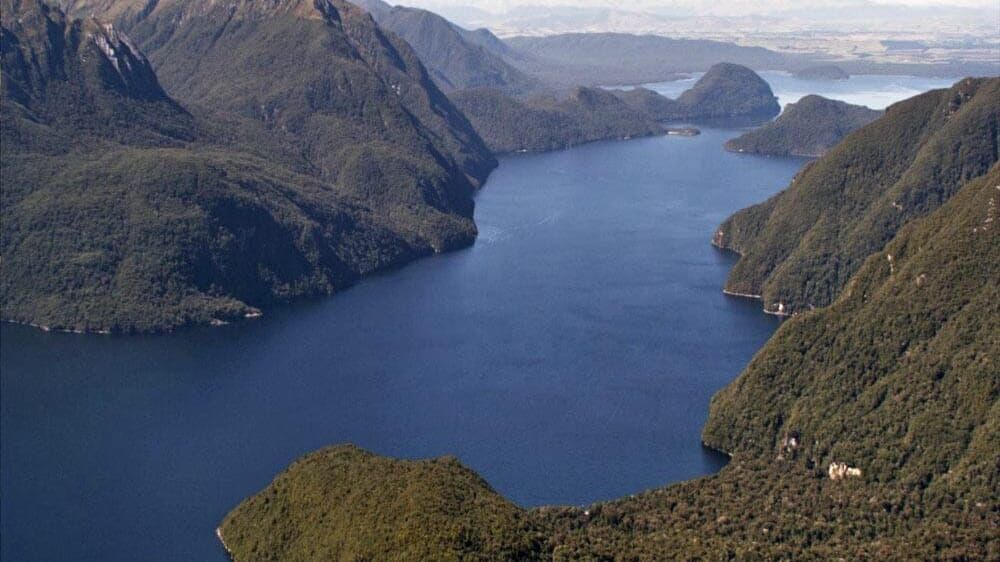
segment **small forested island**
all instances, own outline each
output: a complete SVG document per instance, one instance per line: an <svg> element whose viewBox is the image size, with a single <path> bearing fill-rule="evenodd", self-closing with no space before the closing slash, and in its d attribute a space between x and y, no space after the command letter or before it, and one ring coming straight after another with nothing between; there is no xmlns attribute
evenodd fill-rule
<svg viewBox="0 0 1000 562"><path fill-rule="evenodd" d="M734 382L714 396L702 437L705 444L731 454L731 462L716 475L585 507L521 508L510 503L453 458L397 462L348 446L322 450L294 463L261 492L245 500L224 519L218 533L235 562L258 560L396 559L561 560L775 559L986 560L999 553L996 448L1000 438L996 412L1000 383L996 336L1000 331L1000 166L994 146L1000 111L1000 79L969 80L901 102L802 172L783 193L730 219L720 228L714 243L744 254L730 284L736 290L762 293L770 311L795 312Z"/></svg>
<svg viewBox="0 0 1000 562"><path fill-rule="evenodd" d="M675 101L646 88L638 88L615 92L625 103L659 121L680 121L707 122L735 120L745 123L763 123L778 115L781 109L773 92L767 82L749 68L731 63L720 63L713 66L688 90Z"/></svg>
<svg viewBox="0 0 1000 562"><path fill-rule="evenodd" d="M727 150L736 152L780 156L792 155L796 156L819 157L836 145L848 134L879 118L883 112L815 95L808 95L795 103L789 104L777 119L726 143Z"/></svg>
<svg viewBox="0 0 1000 562"><path fill-rule="evenodd" d="M850 74L838 66L830 64L831 65L822 65L810 66L793 72L792 75L797 78L807 80L846 80L850 78Z"/></svg>

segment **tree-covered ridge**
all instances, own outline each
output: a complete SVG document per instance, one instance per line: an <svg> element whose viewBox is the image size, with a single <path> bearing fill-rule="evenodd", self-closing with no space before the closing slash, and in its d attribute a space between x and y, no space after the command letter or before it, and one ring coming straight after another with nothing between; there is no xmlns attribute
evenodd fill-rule
<svg viewBox="0 0 1000 562"><path fill-rule="evenodd" d="M807 166L793 181L790 187L769 201L737 213L719 227L714 243L743 255L730 274L726 289L737 294L760 295L767 311L789 314L829 304L870 254L880 250L903 225L938 208L966 181L984 174L997 161L1000 132L1000 79L965 79L949 89L930 92L891 106L884 117L850 135L820 160Z"/></svg>
<svg viewBox="0 0 1000 562"><path fill-rule="evenodd" d="M417 461L397 461L383 458L348 445L319 451L295 462L262 492L246 500L223 520L218 533L234 560L329 561L425 560L448 561L540 561L544 536L534 528L526 513L494 492L481 478L452 458Z"/></svg>
<svg viewBox="0 0 1000 562"><path fill-rule="evenodd" d="M729 63L719 63L714 65L689 89L675 101L646 88L638 88L616 92L619 98L635 109L659 121L686 121L704 122L737 120L749 124L753 124L768 121L780 112L780 107L769 85L758 75L747 67Z"/></svg>
<svg viewBox="0 0 1000 562"><path fill-rule="evenodd" d="M471 243L475 235L470 194L495 161L459 112L437 90L407 47L399 51L358 8L343 14L332 1L309 6L295 2L241 2L241 15L253 21L238 28L259 38L313 32L312 54L340 67L340 82L317 76L267 92L242 86L244 80L269 81L246 71L251 67L264 74L284 53L246 60L233 51L211 60L219 71L228 55L232 69L213 77L205 105L180 105L168 96L138 47L114 27L92 19L76 20L38 0L2 0L2 94L0 98L2 203L0 299L3 319L62 329L100 331L156 331L192 323L221 322L258 314L260 307L301 296L324 294L346 287L362 275L424 255ZM201 13L216 13L201 3L183 19L157 20L158 37L188 39L204 30ZM272 105L254 110L251 101L266 93ZM232 105L225 103L219 91L230 92Z"/></svg>
<svg viewBox="0 0 1000 562"><path fill-rule="evenodd" d="M441 89L447 92L479 88L494 88L513 95L525 94L543 87L540 80L525 73L510 64L495 50L504 48L501 41L484 30L480 33L464 29L430 11L402 6L391 6L381 0L352 0L358 5L367 10L381 27L394 33L404 40L414 49Z"/></svg>
<svg viewBox="0 0 1000 562"><path fill-rule="evenodd" d="M206 3L183 0L163 0L126 30L147 53L168 93L182 102L238 114L265 122L270 128L292 133L311 163L328 177L339 178L341 170L367 158L366 144L383 153L379 157L388 174L425 168L418 192L433 189L437 194L419 193L414 197L451 199L447 191L469 191L470 184L480 184L496 164L466 119L437 88L411 47L393 34L383 32L361 8L342 0L215 0ZM398 193L411 193L412 189L397 189Z"/></svg>
<svg viewBox="0 0 1000 562"><path fill-rule="evenodd" d="M807 95L797 102L789 104L777 119L726 143L726 148L731 151L780 156L796 156L819 157L836 145L848 134L870 123L881 116L882 112L865 107L829 99L816 95Z"/></svg>
<svg viewBox="0 0 1000 562"><path fill-rule="evenodd" d="M703 438L709 444L734 453L761 456L785 452L812 467L825 467L837 461L861 468L865 482L893 483L928 494L943 494L971 503L995 500L1000 475L996 463L1000 433L1000 357L1000 226L1000 168L999 164L987 175L967 183L955 196L936 211L905 226L885 248L869 257L832 306L796 317L785 323L739 378L714 398Z"/></svg>
<svg viewBox="0 0 1000 562"><path fill-rule="evenodd" d="M629 107L611 93L597 88L577 88L567 97L537 96L526 99L517 99L494 89L475 89L452 94L453 101L469 118L473 125L495 153L554 150L600 140L629 138L665 134L665 129L647 116Z"/></svg>

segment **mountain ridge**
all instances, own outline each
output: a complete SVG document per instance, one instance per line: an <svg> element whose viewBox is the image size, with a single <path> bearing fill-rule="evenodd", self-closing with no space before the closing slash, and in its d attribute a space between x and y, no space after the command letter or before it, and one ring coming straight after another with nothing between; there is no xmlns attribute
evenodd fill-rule
<svg viewBox="0 0 1000 562"><path fill-rule="evenodd" d="M188 87L176 76L163 88L143 55L113 27L88 19L72 19L39 0L4 0L2 120L3 228L0 235L4 265L0 286L3 319L69 331L155 332L192 324L222 323L260 315L261 308L300 297L333 293L376 271L471 243L476 233L471 195L496 163L472 127L436 88L407 46L383 34L361 10L330 0L321 6L348 10L327 15L326 23L301 15L302 2L270 3L240 30L280 38L289 28L314 34L312 55L338 67L342 81L321 69L306 82L285 83L272 91L238 90L249 69L265 73L274 59L253 56L234 74L232 56L220 52L209 67L214 91ZM166 1L133 24L164 40L148 59L157 71L170 61L167 51L186 52L192 35L213 26L214 7L203 5L179 19L159 19L172 5ZM217 40L232 45L246 39L221 33ZM170 95L179 90L187 98L177 102ZM261 111L260 94L272 95Z"/></svg>
<svg viewBox="0 0 1000 562"><path fill-rule="evenodd" d="M906 222L927 214L949 198L964 181L986 173L997 160L1000 131L1000 110L994 100L1000 98L1000 79L969 79L960 81L950 89L931 91L889 107L883 117L849 135L822 159L806 166L796 177L789 188L765 202L736 213L720 226L713 240L717 246L742 254L727 280L726 291L738 294L762 295L766 312L789 314L829 304L867 256L881 248ZM812 256L825 256L822 262Z"/></svg>

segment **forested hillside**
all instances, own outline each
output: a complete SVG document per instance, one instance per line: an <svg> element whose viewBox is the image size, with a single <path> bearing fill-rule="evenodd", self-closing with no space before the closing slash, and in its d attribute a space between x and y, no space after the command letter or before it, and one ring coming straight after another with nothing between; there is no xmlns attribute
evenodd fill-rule
<svg viewBox="0 0 1000 562"><path fill-rule="evenodd" d="M473 125L494 152L500 153L553 150L599 140L628 138L665 134L666 130L648 116L631 108L609 92L594 88L578 88L567 97L537 96L525 100L516 99L496 90L482 89L455 93L452 97L456 104L469 118Z"/></svg>
<svg viewBox="0 0 1000 562"><path fill-rule="evenodd" d="M475 237L471 195L496 163L468 122L435 87L408 45L383 34L359 8L339 1L159 2L152 11L131 12L136 2L107 2L99 8L131 22L155 55L148 61L138 46L115 27L93 19L73 19L37 0L2 0L2 251L4 265L0 288L3 318L58 329L114 331L157 331L191 323L222 322L258 314L262 306L300 296L329 293L348 286L360 276L431 253L469 244ZM245 88L248 79L271 89Z"/></svg>
<svg viewBox="0 0 1000 562"><path fill-rule="evenodd" d="M737 213L718 228L714 243L742 255L731 273L726 288L733 293L761 296L766 311L788 314L830 304L869 255L880 250L906 223L930 213L951 197L963 183L986 173L997 160L1000 134L1000 79L966 79L947 90L932 91L889 107L884 117L852 134L820 160L807 166L793 181L790 187L770 200Z"/></svg>

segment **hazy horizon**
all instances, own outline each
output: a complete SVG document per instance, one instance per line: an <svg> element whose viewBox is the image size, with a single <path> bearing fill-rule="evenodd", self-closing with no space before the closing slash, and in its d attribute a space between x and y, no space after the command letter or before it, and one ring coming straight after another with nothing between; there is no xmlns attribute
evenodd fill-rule
<svg viewBox="0 0 1000 562"><path fill-rule="evenodd" d="M651 33L689 31L696 34L732 31L741 32L784 32L792 30L821 29L919 35L947 33L951 36L969 34L986 40L999 39L993 31L1000 28L1000 7L995 0L958 0L950 3L937 0L851 0L847 2L828 0L765 0L737 1L680 0L672 3L659 0L638 0L625 4L612 4L602 0L402 0L389 3L427 9L437 12L462 25L495 29L500 35L608 31Z"/></svg>

